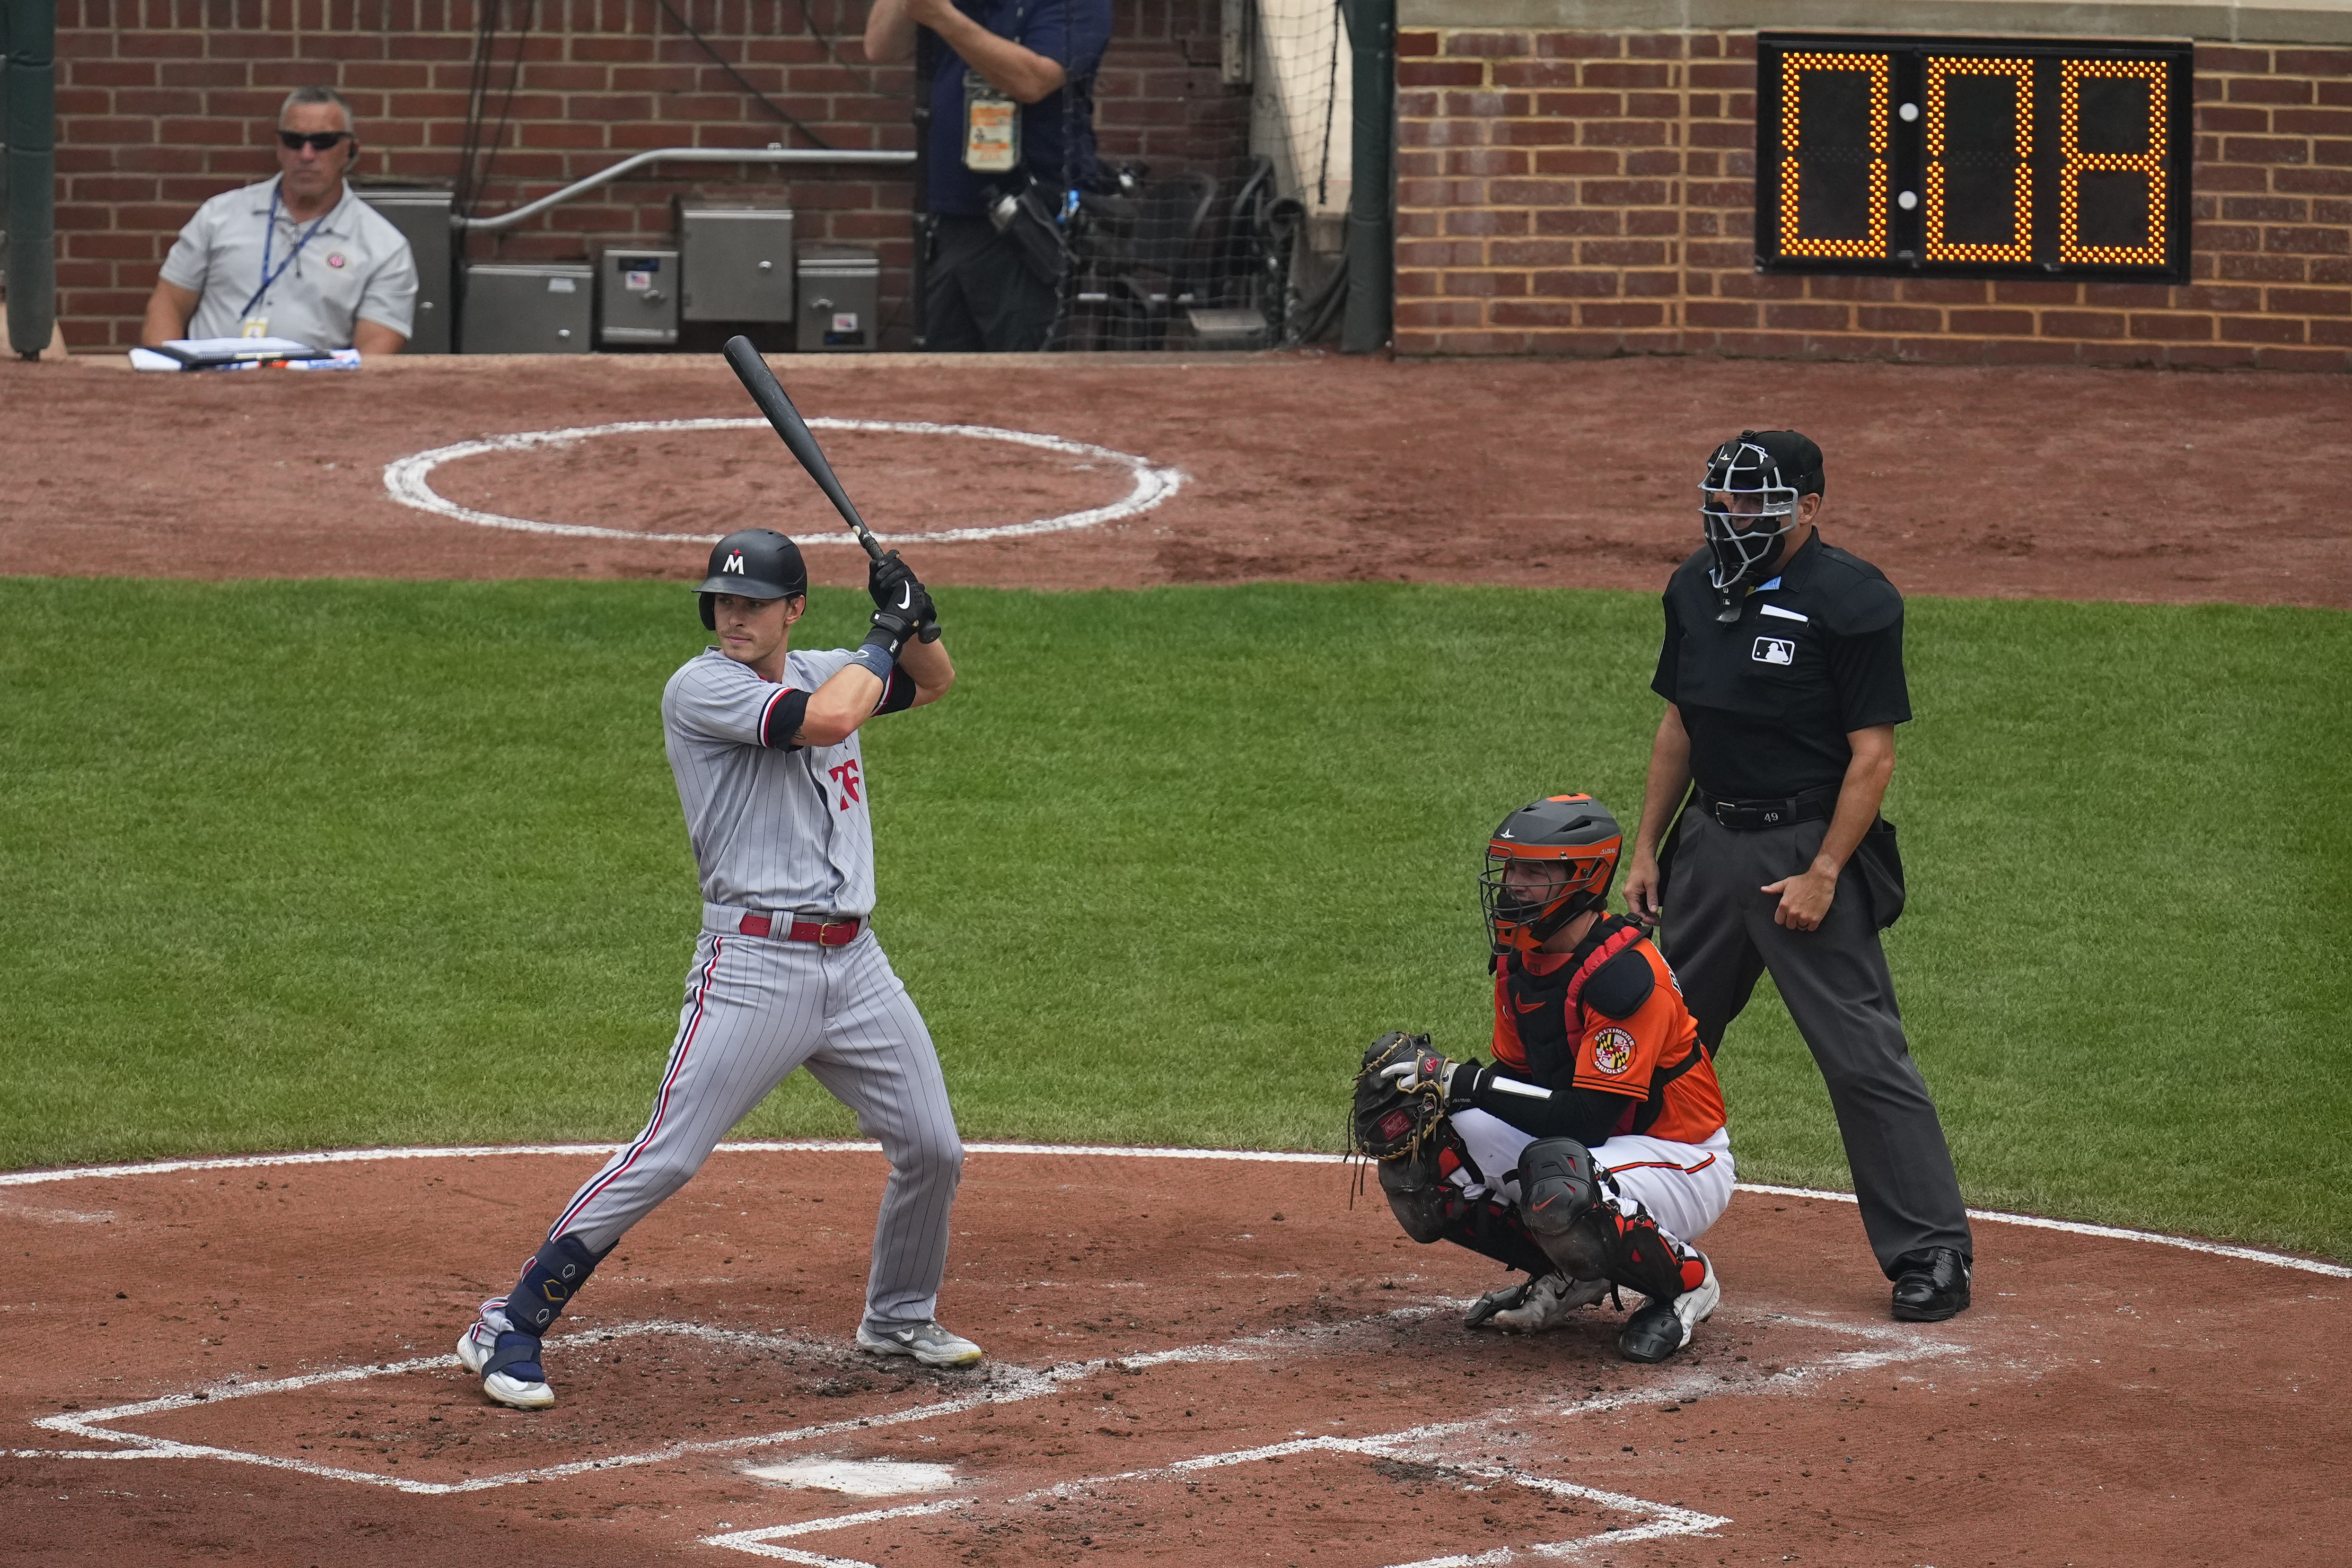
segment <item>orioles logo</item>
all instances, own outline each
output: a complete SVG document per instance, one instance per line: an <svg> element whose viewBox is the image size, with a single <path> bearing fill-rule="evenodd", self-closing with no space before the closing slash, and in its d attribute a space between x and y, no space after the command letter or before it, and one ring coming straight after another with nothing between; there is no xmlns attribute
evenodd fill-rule
<svg viewBox="0 0 2352 1568"><path fill-rule="evenodd" d="M1594 1035L1592 1044L1593 1063L1598 1071L1612 1077L1623 1074L1632 1064L1635 1044L1633 1038L1624 1030L1612 1026L1603 1028Z"/></svg>

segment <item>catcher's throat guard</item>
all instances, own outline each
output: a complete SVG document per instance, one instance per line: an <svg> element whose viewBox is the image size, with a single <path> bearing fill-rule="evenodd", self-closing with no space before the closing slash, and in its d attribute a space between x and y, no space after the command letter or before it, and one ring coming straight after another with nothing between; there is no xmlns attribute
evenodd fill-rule
<svg viewBox="0 0 2352 1568"><path fill-rule="evenodd" d="M1622 853L1622 829L1606 807L1588 795L1569 794L1535 801L1515 811L1497 827L1488 843L1480 892L1495 956L1536 952L1581 913L1602 908Z"/></svg>

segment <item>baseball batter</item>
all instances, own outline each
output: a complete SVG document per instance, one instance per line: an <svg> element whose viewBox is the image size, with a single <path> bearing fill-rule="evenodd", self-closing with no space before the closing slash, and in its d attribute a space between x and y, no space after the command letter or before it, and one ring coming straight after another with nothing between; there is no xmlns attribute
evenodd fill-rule
<svg viewBox="0 0 2352 1568"><path fill-rule="evenodd" d="M1403 1229L1419 1242L1450 1239L1535 1276L1529 1281L1488 1293L1473 1307L1466 1322L1531 1333L1558 1327L1622 1285L1648 1298L1621 1331L1619 1351L1633 1362L1658 1363L1682 1348L1720 1301L1720 1285L1707 1258L1689 1244L1719 1218L1733 1191L1734 1172L1720 1090L1671 968L1632 921L1602 913L1622 847L1622 831L1608 809L1583 794L1538 800L1506 818L1490 839L1482 891L1494 955L1494 1063L1452 1061L1429 1050L1427 1037L1390 1034L1372 1045L1358 1086L1359 1146L1381 1156L1381 1183ZM1381 1088L1410 1098L1404 1106L1384 1103Z"/></svg>
<svg viewBox="0 0 2352 1568"><path fill-rule="evenodd" d="M868 586L877 605L868 636L857 650L793 651L790 632L806 607L807 574L797 546L781 534L757 528L730 535L711 552L700 617L720 640L675 672L662 696L665 738L699 873L704 917L674 1042L645 1128L564 1206L508 1295L486 1301L457 1352L493 1401L524 1410L552 1406L541 1339L620 1237L695 1175L721 1137L792 1071L804 1066L880 1143L892 1168L881 1202L858 1345L935 1366L971 1366L983 1352L935 1322L963 1154L931 1038L868 925L876 899L868 792L857 733L867 717L936 702L954 679L928 592L893 551L872 565Z"/></svg>

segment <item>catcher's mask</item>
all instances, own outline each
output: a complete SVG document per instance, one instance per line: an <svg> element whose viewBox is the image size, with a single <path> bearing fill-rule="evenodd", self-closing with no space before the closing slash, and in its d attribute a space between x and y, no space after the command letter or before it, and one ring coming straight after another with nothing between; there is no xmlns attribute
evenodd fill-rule
<svg viewBox="0 0 2352 1568"><path fill-rule="evenodd" d="M1534 953L1576 916L1601 907L1615 873L1622 847L1622 828L1607 808L1589 796L1575 793L1539 800L1516 810L1500 824L1489 841L1480 888L1494 954Z"/></svg>
<svg viewBox="0 0 2352 1568"><path fill-rule="evenodd" d="M1734 591L1757 581L1778 556L1782 540L1795 523L1802 496L1823 494L1822 458L1818 445L1796 431L1743 431L1738 438L1721 444L1711 455L1702 484L1701 515L1704 535L1715 559L1708 580L1730 610Z"/></svg>
<svg viewBox="0 0 2352 1568"><path fill-rule="evenodd" d="M714 598L719 593L729 593L753 599L770 600L806 594L808 578L801 552L792 539L772 529L741 529L724 538L711 550L707 579L698 585L701 621L707 630L716 630Z"/></svg>

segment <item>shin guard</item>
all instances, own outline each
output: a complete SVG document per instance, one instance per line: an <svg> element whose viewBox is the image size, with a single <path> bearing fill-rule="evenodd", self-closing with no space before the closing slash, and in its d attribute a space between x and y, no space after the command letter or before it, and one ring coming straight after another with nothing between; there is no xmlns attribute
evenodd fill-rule
<svg viewBox="0 0 2352 1568"><path fill-rule="evenodd" d="M584 1284L604 1254L593 1252L575 1238L564 1237L542 1243L534 1255L526 1260L518 1283L506 1298L505 1311L515 1330L532 1335L543 1335L581 1286Z"/></svg>
<svg viewBox="0 0 2352 1568"><path fill-rule="evenodd" d="M1606 1250L1606 1277L1615 1283L1638 1291L1654 1302L1667 1302L1705 1282L1707 1264L1696 1249L1669 1239L1645 1209L1628 1199L1620 1200L1631 1213L1621 1212L1616 1203L1601 1205L1595 1216L1601 1239Z"/></svg>

